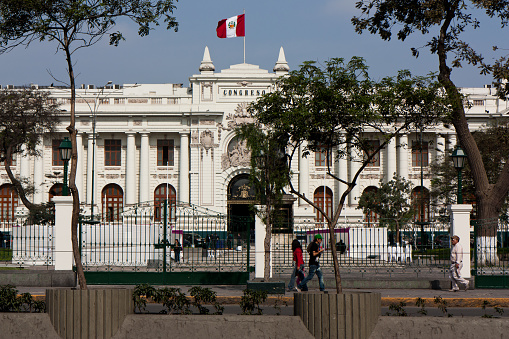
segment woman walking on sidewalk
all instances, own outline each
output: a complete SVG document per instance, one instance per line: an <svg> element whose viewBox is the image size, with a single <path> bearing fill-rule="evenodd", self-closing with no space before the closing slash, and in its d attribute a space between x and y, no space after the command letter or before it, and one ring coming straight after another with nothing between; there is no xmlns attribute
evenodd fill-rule
<svg viewBox="0 0 509 339"><path fill-rule="evenodd" d="M295 265L288 285L288 291L293 291L295 287L295 280L298 275L301 281L304 278L303 275L304 264L303 260L302 247L298 239L294 239L292 243L293 260Z"/></svg>

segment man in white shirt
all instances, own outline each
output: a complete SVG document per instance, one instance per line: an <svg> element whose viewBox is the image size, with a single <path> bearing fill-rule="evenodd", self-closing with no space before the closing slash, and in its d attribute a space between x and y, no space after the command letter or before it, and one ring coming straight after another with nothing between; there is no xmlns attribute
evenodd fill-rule
<svg viewBox="0 0 509 339"><path fill-rule="evenodd" d="M450 259L451 259L450 273L450 277L452 284L452 288L448 291L455 292L460 290L458 284L463 285L465 289L465 291L468 290L469 285L469 281L463 278L460 273L463 266L463 249L459 242L460 238L456 235L451 237L451 244L452 246Z"/></svg>

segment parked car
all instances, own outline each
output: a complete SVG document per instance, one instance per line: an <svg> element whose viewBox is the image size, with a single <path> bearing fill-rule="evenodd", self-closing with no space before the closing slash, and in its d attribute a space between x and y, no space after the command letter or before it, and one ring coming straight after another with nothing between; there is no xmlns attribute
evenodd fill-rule
<svg viewBox="0 0 509 339"><path fill-rule="evenodd" d="M204 240L199 234L195 233L184 233L183 236L183 246L186 247L190 247L194 239L194 246L197 247L203 247L204 241Z"/></svg>

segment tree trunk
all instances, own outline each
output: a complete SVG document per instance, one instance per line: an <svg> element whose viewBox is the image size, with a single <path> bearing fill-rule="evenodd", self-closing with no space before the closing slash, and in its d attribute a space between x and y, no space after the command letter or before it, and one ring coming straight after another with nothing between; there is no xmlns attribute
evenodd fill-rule
<svg viewBox="0 0 509 339"><path fill-rule="evenodd" d="M268 198L267 203L265 207L265 230L266 230L264 242L264 282L268 282L270 278L271 260L271 243L272 231L271 233L272 225L272 218L271 199Z"/></svg>
<svg viewBox="0 0 509 339"><path fill-rule="evenodd" d="M81 259L81 253L79 252L78 235L78 227L80 207L79 193L75 183L78 157L77 150L77 139L76 141L77 131L75 128L75 105L76 101L75 80L70 50L67 37L66 36L64 50L65 51L71 90L71 102L70 123L67 129L70 135L70 139L72 146L71 164L70 168L69 183L69 189L72 195L73 201L73 208L71 220L71 237L73 253L77 271L78 281L81 289L87 290L87 286Z"/></svg>
<svg viewBox="0 0 509 339"><path fill-rule="evenodd" d="M478 239L479 243L486 247L482 250L476 249L481 263L486 264L498 263L498 259L496 255L496 242L498 222L485 222L492 220L497 220L500 209L507 196L509 189L509 163L505 164L495 184L490 184L484 166L480 152L474 139L470 132L464 109L463 99L457 88L451 79L451 70L447 65L447 51L446 47L447 35L450 25L455 16L456 6L447 8L443 23L441 27L437 47L437 54L439 58L439 80L444 87L451 102L452 108L451 119L454 126L460 143L466 154L473 178L478 209L477 217L481 222L478 228Z"/></svg>

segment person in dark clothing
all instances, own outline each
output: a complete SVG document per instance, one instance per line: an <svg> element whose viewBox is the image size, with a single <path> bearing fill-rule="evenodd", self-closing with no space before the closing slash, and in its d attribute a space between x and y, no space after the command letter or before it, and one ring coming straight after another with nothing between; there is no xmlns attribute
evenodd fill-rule
<svg viewBox="0 0 509 339"><path fill-rule="evenodd" d="M325 290L323 275L319 265L319 261L321 254L325 249L321 248L322 238L320 234L314 236L314 241L310 244L309 255L310 255L309 262L309 273L307 277L302 281L301 281L297 287L297 289L299 292L308 290L307 283L309 281L315 276L315 272L319 280L319 287L321 292Z"/></svg>
<svg viewBox="0 0 509 339"><path fill-rule="evenodd" d="M174 250L175 261L176 263L180 263L180 255L182 248L180 244L178 239L175 239Z"/></svg>

